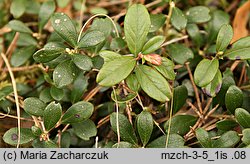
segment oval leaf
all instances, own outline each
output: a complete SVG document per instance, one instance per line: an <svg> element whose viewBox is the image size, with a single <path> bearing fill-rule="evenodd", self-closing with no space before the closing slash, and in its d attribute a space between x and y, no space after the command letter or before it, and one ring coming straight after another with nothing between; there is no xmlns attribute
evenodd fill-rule
<svg viewBox="0 0 250 164"><path fill-rule="evenodd" d="M233 120L220 120L222 121L218 121L216 124L217 129L225 131L227 131L231 130L237 126L238 126L238 123Z"/></svg>
<svg viewBox="0 0 250 164"><path fill-rule="evenodd" d="M235 85L231 85L227 91L225 97L225 103L227 110L229 110L233 115L234 113L236 108L241 107L243 103L243 94L241 90L236 86Z"/></svg>
<svg viewBox="0 0 250 164"><path fill-rule="evenodd" d="M136 57L141 50L142 50L143 46L146 41L148 32L149 32L150 26L151 25L150 18L149 14L145 6L144 6L140 4L135 4L131 6L130 6L125 17L124 24L124 31L127 44L130 51L132 53L133 53Z"/></svg>
<svg viewBox="0 0 250 164"><path fill-rule="evenodd" d="M172 13L171 19L171 23L177 30L181 30L185 28L187 24L187 19L186 17L180 9L176 7L174 7Z"/></svg>
<svg viewBox="0 0 250 164"><path fill-rule="evenodd" d="M163 57L162 58L161 57L162 61L161 65L151 65L167 79L174 80L176 75L174 71L174 66L175 66L173 62L167 58Z"/></svg>
<svg viewBox="0 0 250 164"><path fill-rule="evenodd" d="M250 128L250 115L248 111L242 108L237 108L235 111L235 117L238 123L244 128Z"/></svg>
<svg viewBox="0 0 250 164"><path fill-rule="evenodd" d="M232 60L243 60L250 59L250 47L237 47L236 45L236 48L232 48L228 50L226 50L223 56L228 58Z"/></svg>
<svg viewBox="0 0 250 164"><path fill-rule="evenodd" d="M84 140L89 140L91 136L92 137L96 136L97 132L97 129L93 121L88 119L86 120L85 121L73 124L72 125L74 132L78 137Z"/></svg>
<svg viewBox="0 0 250 164"><path fill-rule="evenodd" d="M11 58L11 64L15 67L21 66L22 65L32 56L36 49L36 47L34 46L29 46L19 49L14 53L13 54Z"/></svg>
<svg viewBox="0 0 250 164"><path fill-rule="evenodd" d="M44 116L44 125L46 130L48 131L52 129L57 123L60 119L62 114L62 108L60 104L58 103L52 102L45 108L43 118Z"/></svg>
<svg viewBox="0 0 250 164"><path fill-rule="evenodd" d="M64 93L63 89L58 88L54 86L53 85L50 89L50 93L53 99L54 99L58 101L59 101L64 97Z"/></svg>
<svg viewBox="0 0 250 164"><path fill-rule="evenodd" d="M245 129L242 131L243 137L242 138L242 142L246 145L250 145L250 129Z"/></svg>
<svg viewBox="0 0 250 164"><path fill-rule="evenodd" d="M222 84L222 76L220 71L219 68L214 78L208 85L203 88L202 89L204 93L210 97L215 97L218 92L220 91Z"/></svg>
<svg viewBox="0 0 250 164"><path fill-rule="evenodd" d="M73 62L74 62L77 67L84 71L88 71L91 70L92 66L93 67L92 61L88 56L80 54L73 54L72 57Z"/></svg>
<svg viewBox="0 0 250 164"><path fill-rule="evenodd" d="M87 48L92 47L97 45L105 40L105 37L103 33L99 31L89 31L91 32L87 32L80 40L78 44L78 47L81 48Z"/></svg>
<svg viewBox="0 0 250 164"><path fill-rule="evenodd" d="M18 18L24 14L26 7L27 1L25 0L13 0L10 7L10 13L15 17L13 18Z"/></svg>
<svg viewBox="0 0 250 164"><path fill-rule="evenodd" d="M187 24L187 28L186 29L188 34L192 40L195 46L200 47L202 45L203 41L202 39L203 39L198 27L198 25L194 24Z"/></svg>
<svg viewBox="0 0 250 164"><path fill-rule="evenodd" d="M26 98L24 101L24 108L25 112L26 112L31 115L38 116L43 116L44 110L46 108L46 104L42 101L39 99L35 97L28 97L30 98Z"/></svg>
<svg viewBox="0 0 250 164"><path fill-rule="evenodd" d="M231 26L232 25L224 24L220 29L217 37L216 46L216 50L217 52L224 51L225 51L225 50L230 43L233 37L233 30Z"/></svg>
<svg viewBox="0 0 250 164"><path fill-rule="evenodd" d="M142 65L138 65L135 70L136 76L143 90L151 97L161 102L164 102L169 101L172 96L172 95L169 84L168 83L164 77L162 77L162 75L152 68L148 66Z"/></svg>
<svg viewBox="0 0 250 164"><path fill-rule="evenodd" d="M18 20L11 20L8 24L9 27L14 31L23 33L27 33L32 34L33 32L22 22Z"/></svg>
<svg viewBox="0 0 250 164"><path fill-rule="evenodd" d="M54 12L56 7L55 4L54 0L47 0L49 1L45 1L42 5L39 12L38 19L39 20L38 25L39 31L41 32L43 28L46 24L48 21L50 17L53 13Z"/></svg>
<svg viewBox="0 0 250 164"><path fill-rule="evenodd" d="M130 74L126 79L126 83L131 90L137 92L139 91L140 87L140 85L137 79L135 74Z"/></svg>
<svg viewBox="0 0 250 164"><path fill-rule="evenodd" d="M33 56L34 60L37 62L45 63L50 61L60 56L62 52L63 53L65 50L66 49L59 47L52 47L54 48L50 47L52 48L44 48L37 51Z"/></svg>
<svg viewBox="0 0 250 164"><path fill-rule="evenodd" d="M201 145L203 146L201 147L207 148L211 148L212 146L212 142L210 137L207 131L202 128L199 128L195 131L196 137Z"/></svg>
<svg viewBox="0 0 250 164"><path fill-rule="evenodd" d="M187 20L188 18L188 23L203 23L209 21L211 18L210 13L209 15L210 11L209 8L208 8L204 6L197 6L189 8L187 12L186 11Z"/></svg>
<svg viewBox="0 0 250 164"><path fill-rule="evenodd" d="M152 38L143 46L142 53L143 54L148 54L152 53L156 50L160 48L161 44L165 41L165 37L163 36L156 36Z"/></svg>
<svg viewBox="0 0 250 164"><path fill-rule="evenodd" d="M136 147L132 144L131 143L122 141L122 142L114 144L112 147L113 148L134 148Z"/></svg>
<svg viewBox="0 0 250 164"><path fill-rule="evenodd" d="M218 139L213 143L213 147L216 148L229 148L234 146L240 141L240 137L239 137L237 132L233 131L228 131L225 133Z"/></svg>
<svg viewBox="0 0 250 164"><path fill-rule="evenodd" d="M185 143L184 139L179 135L177 134L170 134L169 136L167 148L183 148ZM164 135L156 139L147 145L147 148L166 148L166 136Z"/></svg>
<svg viewBox="0 0 250 164"><path fill-rule="evenodd" d="M176 86L178 87L174 88L173 101L173 114L177 113L179 110L180 109L182 108L185 103L187 98L188 98L188 91L185 85L180 85L182 86Z"/></svg>
<svg viewBox="0 0 250 164"><path fill-rule="evenodd" d="M77 123L87 119L91 116L94 110L94 106L90 103L88 102L82 101L77 103L76 103L71 106L65 113L62 118L62 123L64 124L73 123Z"/></svg>

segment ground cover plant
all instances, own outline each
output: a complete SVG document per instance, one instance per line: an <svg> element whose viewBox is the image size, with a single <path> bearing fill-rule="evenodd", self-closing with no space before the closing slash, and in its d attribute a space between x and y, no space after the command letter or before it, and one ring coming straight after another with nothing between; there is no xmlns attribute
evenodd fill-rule
<svg viewBox="0 0 250 164"><path fill-rule="evenodd" d="M188 147L219 148L241 148L250 146L250 85L249 80L250 38L248 34L250 2L245 0L230 1L222 0L154 0L90 0L0 0L0 53L0 147L67 148L71 147L104 148L178 148Z"/></svg>

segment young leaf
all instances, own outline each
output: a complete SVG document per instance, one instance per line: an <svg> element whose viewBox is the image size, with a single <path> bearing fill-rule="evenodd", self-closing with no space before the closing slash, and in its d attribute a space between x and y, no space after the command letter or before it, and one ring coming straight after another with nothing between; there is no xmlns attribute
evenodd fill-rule
<svg viewBox="0 0 250 164"><path fill-rule="evenodd" d="M17 127L9 129L7 132L6 131L3 137L4 142L11 145L17 145L18 141L18 129ZM32 133L31 129L27 128L21 128L20 139L20 144L24 144L28 143L36 138L36 136Z"/></svg>
<svg viewBox="0 0 250 164"><path fill-rule="evenodd" d="M225 103L227 110L229 110L233 115L234 113L236 108L238 108L242 106L243 100L243 94L241 90L236 86L235 85L231 85L227 91L225 97Z"/></svg>
<svg viewBox="0 0 250 164"><path fill-rule="evenodd" d="M39 99L35 97L28 97L30 98L26 98L24 101L24 108L25 112L31 115L36 116L43 116L44 110L46 108L46 104L42 101Z"/></svg>
<svg viewBox="0 0 250 164"><path fill-rule="evenodd" d="M190 127L194 125L196 123L197 119L197 118L191 115L176 115L176 116L172 118L170 132L172 133L176 133L181 135L185 135L190 129ZM167 133L169 126L169 120L168 120L165 125L165 130Z"/></svg>
<svg viewBox="0 0 250 164"><path fill-rule="evenodd" d="M62 118L62 123L64 124L73 123L77 123L87 119L91 116L94 110L94 106L91 103L83 101L80 101L80 102L73 104L65 113Z"/></svg>
<svg viewBox="0 0 250 164"><path fill-rule="evenodd" d="M195 131L196 137L201 145L203 146L201 147L208 148L212 148L212 142L210 137L207 131L202 128L199 128Z"/></svg>
<svg viewBox="0 0 250 164"><path fill-rule="evenodd" d="M237 108L235 111L235 117L238 123L244 128L250 128L250 115L248 111L242 108Z"/></svg>
<svg viewBox="0 0 250 164"><path fill-rule="evenodd" d="M180 85L182 86L176 86L178 87L174 88L173 101L173 114L177 113L185 103L187 98L188 98L188 91L185 85Z"/></svg>
<svg viewBox="0 0 250 164"><path fill-rule="evenodd" d="M120 82L126 78L132 71L134 68L136 64L136 59L135 61L134 57L128 56L119 56L119 57L107 62L106 61L98 74L96 80L99 85L109 87L114 85Z"/></svg>
<svg viewBox="0 0 250 164"><path fill-rule="evenodd" d="M130 6L125 17L124 24L124 31L127 44L130 51L132 53L136 56L140 53L142 49L145 42L147 38L147 35L149 31L151 23L149 14L145 6L144 6L140 4L135 4L131 6Z"/></svg>
<svg viewBox="0 0 250 164"><path fill-rule="evenodd" d="M160 48L161 44L165 41L165 37L163 36L156 36L152 38L143 46L142 53L142 54L146 54L144 55L152 53L156 50Z"/></svg>
<svg viewBox="0 0 250 164"><path fill-rule="evenodd" d="M51 18L52 25L56 33L64 39L70 46L75 47L77 46L77 32L75 27L72 21L66 14L62 13L54 13L52 17Z"/></svg>
<svg viewBox="0 0 250 164"><path fill-rule="evenodd" d="M78 70L74 63L71 61L66 60L58 65L55 69L53 73L53 80L55 83L56 87L61 88L64 86L68 85L68 84L72 83L77 73L77 69Z"/></svg>
<svg viewBox="0 0 250 164"><path fill-rule="evenodd" d="M18 20L11 20L8 24L9 27L14 31L23 33L27 33L32 34L33 32L22 22Z"/></svg>
<svg viewBox="0 0 250 164"><path fill-rule="evenodd" d="M238 47L237 46L235 47L225 51L224 55L222 56L225 57L226 57L230 59L231 60L243 60L250 59L250 47L240 47L242 46Z"/></svg>
<svg viewBox="0 0 250 164"><path fill-rule="evenodd" d="M150 112L144 111L143 111L138 115L137 120L137 129L141 140L143 144L143 147L145 147L145 146L148 142L151 136L153 129L153 124L154 126L153 119L153 118Z"/></svg>
<svg viewBox="0 0 250 164"><path fill-rule="evenodd" d="M78 48L87 48L92 47L97 45L105 40L105 37L103 33L99 31L89 31L91 32L87 32L84 36L83 35L78 44Z"/></svg>
<svg viewBox="0 0 250 164"><path fill-rule="evenodd" d="M144 65L138 65L135 70L136 76L143 90L151 97L158 101L163 102L169 101L169 100L172 96L172 95L169 84L168 83L164 77L162 77L162 75L152 68L148 66Z"/></svg>
<svg viewBox="0 0 250 164"><path fill-rule="evenodd" d="M220 29L217 37L216 46L216 50L217 52L224 51L225 51L227 47L230 43L233 37L233 30L231 26L232 25L224 24Z"/></svg>
<svg viewBox="0 0 250 164"><path fill-rule="evenodd" d="M203 59L197 66L194 73L194 80L197 85L201 87L203 87L209 84L214 78L216 74L219 67L219 61L216 59L211 60L205 59Z"/></svg>
<svg viewBox="0 0 250 164"><path fill-rule="evenodd" d="M123 140L133 144L136 145L137 143L137 139L134 131L131 124L130 123L126 117L122 114L118 113L118 124L119 128L120 136ZM114 132L117 133L117 113L112 113L110 116L110 120L111 126Z"/></svg>
<svg viewBox="0 0 250 164"><path fill-rule="evenodd" d="M169 53L174 60L175 61L180 64L183 64L194 57L193 53L191 49L187 47L182 44L170 44L167 49L169 52Z"/></svg>
<svg viewBox="0 0 250 164"><path fill-rule="evenodd" d="M50 17L53 13L54 12L56 7L55 4L54 0L47 0L49 1L45 1L42 5L39 12L38 19L39 20L38 25L39 31L41 32L43 28L46 24L48 21Z"/></svg>
<svg viewBox="0 0 250 164"><path fill-rule="evenodd" d="M242 142L246 145L250 145L250 129L248 128L249 129L245 129L242 131L243 137L242 138Z"/></svg>
<svg viewBox="0 0 250 164"><path fill-rule="evenodd" d="M216 124L217 129L221 130L226 131L232 130L234 127L238 126L238 123L233 120L220 120L222 121L218 121Z"/></svg>
<svg viewBox="0 0 250 164"><path fill-rule="evenodd" d="M167 79L174 80L175 78L174 66L175 66L173 62L167 58L163 57L162 56L162 61L161 65L151 65Z"/></svg>
<svg viewBox="0 0 250 164"><path fill-rule="evenodd" d="M169 136L168 145L167 143L167 148L183 148L185 143L184 139L179 135L177 134L170 134ZM146 146L148 147L146 148L166 148L166 136L164 135L154 140Z"/></svg>
<svg viewBox="0 0 250 164"><path fill-rule="evenodd" d="M216 74L213 80L206 86L202 88L203 92L207 95L211 97L215 97L218 92L220 91L222 84L222 76L220 70L218 69Z"/></svg>
<svg viewBox="0 0 250 164"><path fill-rule="evenodd" d="M26 4L27 0L13 0L10 7L10 13L15 17L13 18L18 18L24 14L26 8Z"/></svg>
<svg viewBox="0 0 250 164"><path fill-rule="evenodd" d="M61 47L57 47L49 48L45 47L45 48L38 50L33 56L34 60L37 62L45 63L50 61L60 56L65 50L65 49Z"/></svg>
<svg viewBox="0 0 250 164"><path fill-rule="evenodd" d="M50 93L52 97L53 98L58 101L59 101L64 97L64 93L63 89L58 88L54 86L53 85L50 89Z"/></svg>
<svg viewBox="0 0 250 164"><path fill-rule="evenodd" d="M36 49L36 47L32 45L33 46L29 46L19 49L14 53L13 54L11 58L11 62L12 66L17 67L22 65L32 56Z"/></svg>
<svg viewBox="0 0 250 164"><path fill-rule="evenodd" d="M239 137L237 132L233 131L228 131L225 133L218 139L213 143L213 147L216 148L229 148L234 146L240 141L240 137Z"/></svg>
<svg viewBox="0 0 250 164"><path fill-rule="evenodd" d="M204 6L197 6L189 8L187 12L186 13L187 19L189 24L190 23L203 23L209 21L211 18L210 13L209 15L210 11L209 8L208 8Z"/></svg>
<svg viewBox="0 0 250 164"><path fill-rule="evenodd" d="M138 92L140 88L140 85L137 79L135 74L131 74L126 78L125 82L126 80L126 83L130 89L136 92Z"/></svg>
<svg viewBox="0 0 250 164"><path fill-rule="evenodd" d="M72 57L73 62L74 62L77 67L84 71L88 71L91 70L91 69L93 66L91 58L85 55L81 54L73 54Z"/></svg>
<svg viewBox="0 0 250 164"><path fill-rule="evenodd" d="M174 7L172 13L171 19L171 23L177 30L181 30L185 28L187 24L187 19L186 17L180 9L176 7Z"/></svg>
<svg viewBox="0 0 250 164"><path fill-rule="evenodd" d="M82 122L72 124L72 125L75 135L84 140L89 140L91 136L92 137L93 137L97 135L97 129L93 121L89 119L86 120Z"/></svg>
<svg viewBox="0 0 250 164"><path fill-rule="evenodd" d="M48 131L52 129L57 123L60 119L62 114L62 108L60 104L58 103L52 102L45 108L43 118L44 116L44 125L46 130Z"/></svg>

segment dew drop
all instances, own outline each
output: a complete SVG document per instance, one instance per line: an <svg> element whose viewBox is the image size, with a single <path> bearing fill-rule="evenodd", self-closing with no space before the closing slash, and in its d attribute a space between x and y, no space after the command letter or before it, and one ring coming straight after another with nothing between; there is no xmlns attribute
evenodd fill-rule
<svg viewBox="0 0 250 164"><path fill-rule="evenodd" d="M75 73L71 74L74 76L75 76Z"/></svg>
<svg viewBox="0 0 250 164"><path fill-rule="evenodd" d="M57 70L55 73L56 74L58 74Z"/></svg>
<svg viewBox="0 0 250 164"><path fill-rule="evenodd" d="M64 13L61 13L61 15L64 15Z"/></svg>
<svg viewBox="0 0 250 164"><path fill-rule="evenodd" d="M58 78L62 77L60 76L62 75L58 75Z"/></svg>
<svg viewBox="0 0 250 164"><path fill-rule="evenodd" d="M62 31L63 31L63 28L59 29Z"/></svg>
<svg viewBox="0 0 250 164"><path fill-rule="evenodd" d="M56 19L55 22L57 24L59 24L61 20L60 19Z"/></svg>
<svg viewBox="0 0 250 164"><path fill-rule="evenodd" d="M65 18L64 21L65 22L68 20Z"/></svg>

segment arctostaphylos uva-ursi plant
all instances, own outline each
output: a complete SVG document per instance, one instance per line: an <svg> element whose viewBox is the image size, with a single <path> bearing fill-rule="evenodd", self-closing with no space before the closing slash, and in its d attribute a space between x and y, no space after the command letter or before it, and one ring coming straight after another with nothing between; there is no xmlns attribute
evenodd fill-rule
<svg viewBox="0 0 250 164"><path fill-rule="evenodd" d="M18 126L12 126L3 131L4 135L0 135L5 144L19 147L50 148L87 147L118 148L174 148L193 147L216 148L241 147L249 147L250 143L249 65L250 53L250 37L244 37L234 40L235 26L231 26L230 17L241 4L226 12L221 9L228 9L230 4L221 2L215 4L210 1L191 1L193 2L167 0L136 3L132 1L118 3L117 8L113 8L113 3L102 8L102 0L92 3L79 0L66 2L49 0L43 2L32 0L30 6L23 0L23 4L14 0L9 3L10 8L2 11L10 11L11 16L5 17L0 22L0 26L6 24L2 29L4 36L0 34L2 41L0 66L1 71L0 94L0 127L11 118L18 121Z"/></svg>

